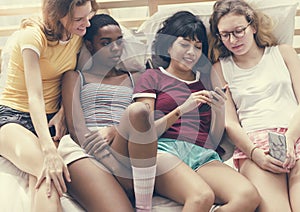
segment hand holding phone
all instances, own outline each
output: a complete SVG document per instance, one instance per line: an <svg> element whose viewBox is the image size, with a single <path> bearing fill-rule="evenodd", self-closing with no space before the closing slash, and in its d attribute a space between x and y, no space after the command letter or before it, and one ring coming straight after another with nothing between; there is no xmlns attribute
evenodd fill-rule
<svg viewBox="0 0 300 212"><path fill-rule="evenodd" d="M275 132L270 132L268 133L269 139L269 154L273 157L283 162L285 161L286 157L286 140L285 135Z"/></svg>
<svg viewBox="0 0 300 212"><path fill-rule="evenodd" d="M215 87L217 88L214 89L214 93L215 92L218 94L223 96L226 92L227 90L227 86L224 87L220 88ZM214 96L213 95L213 99L218 101L218 99ZM221 94L220 91L221 90L224 94Z"/></svg>

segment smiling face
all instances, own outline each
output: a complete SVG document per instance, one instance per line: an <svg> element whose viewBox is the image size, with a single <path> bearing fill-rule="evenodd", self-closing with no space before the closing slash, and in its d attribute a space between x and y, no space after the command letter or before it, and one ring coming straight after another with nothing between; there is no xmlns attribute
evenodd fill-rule
<svg viewBox="0 0 300 212"><path fill-rule="evenodd" d="M194 40L192 40L188 38L178 37L171 46L168 51L169 54L171 59L169 67L174 70L183 71L188 72L186 71L191 71L192 69L198 61L202 53L202 44L198 39Z"/></svg>
<svg viewBox="0 0 300 212"><path fill-rule="evenodd" d="M222 41L226 48L230 51L235 55L243 55L247 53L253 46L254 45L256 45L253 34L254 35L256 31L249 24L246 19L245 16L241 15L236 15L232 13L229 13L221 18L219 21L218 26L218 30L220 35L229 35L227 39L222 39ZM238 35L242 33L243 33L243 36L234 36L234 32Z"/></svg>
<svg viewBox="0 0 300 212"><path fill-rule="evenodd" d="M123 46L123 35L119 26L117 25L108 25L98 29L98 33L97 34L93 36L92 42L91 42L87 40L86 43L87 47L93 55L93 59L94 63L95 63L102 66L102 67L106 67L109 69L113 68L120 60L121 54L122 56Z"/></svg>
<svg viewBox="0 0 300 212"><path fill-rule="evenodd" d="M73 17L70 17L70 14L67 15L61 19L60 20L62 24L70 34L75 34L79 36L84 36L86 32L86 28L90 26L90 20L95 14L95 13L92 8L91 3L89 0L87 3L81 6L75 6L73 10Z"/></svg>

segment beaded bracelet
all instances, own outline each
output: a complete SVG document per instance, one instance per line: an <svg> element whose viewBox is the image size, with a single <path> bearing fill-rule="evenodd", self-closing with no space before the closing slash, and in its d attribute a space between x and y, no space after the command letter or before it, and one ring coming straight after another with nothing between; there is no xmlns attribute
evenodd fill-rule
<svg viewBox="0 0 300 212"><path fill-rule="evenodd" d="M252 160L252 157L254 150L258 148L257 146L256 146L252 148L250 152L250 160Z"/></svg>

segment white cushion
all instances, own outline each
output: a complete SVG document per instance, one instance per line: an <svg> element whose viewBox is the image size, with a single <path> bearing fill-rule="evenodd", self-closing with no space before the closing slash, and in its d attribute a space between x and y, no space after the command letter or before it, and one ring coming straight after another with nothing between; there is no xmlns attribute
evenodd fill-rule
<svg viewBox="0 0 300 212"><path fill-rule="evenodd" d="M274 30L273 32L279 43L286 43L292 45L293 43L293 39L295 23L295 17L298 4L296 0L246 0L255 10L259 10L270 16L274 22ZM139 28L137 32L145 34L147 41L148 48L148 52L151 52L151 45L154 38L155 34L160 27L162 22L176 12L183 10L187 10L200 17L209 32L209 19L212 12L214 2L198 2L200 3L187 4L179 5L168 8L162 7L153 15L142 24Z"/></svg>

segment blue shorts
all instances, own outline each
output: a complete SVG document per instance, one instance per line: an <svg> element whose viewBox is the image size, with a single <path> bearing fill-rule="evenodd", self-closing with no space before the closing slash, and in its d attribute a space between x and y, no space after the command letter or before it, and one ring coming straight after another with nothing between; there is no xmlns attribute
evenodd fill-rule
<svg viewBox="0 0 300 212"><path fill-rule="evenodd" d="M167 153L165 152L172 154L176 156L194 170L196 170L205 164L214 160L222 161L218 153L211 149L206 149L208 148L201 147L192 143L187 142L174 139L164 138L159 138L158 141L158 153Z"/></svg>
<svg viewBox="0 0 300 212"><path fill-rule="evenodd" d="M15 123L20 125L24 127L35 134L36 134L30 115L28 112L24 112L8 107L9 106L0 105L0 127L8 123ZM54 136L55 134L55 130L54 126L52 127L49 128L49 129L51 136ZM47 120L49 121L55 114L56 113L51 113L53 114L47 114Z"/></svg>

